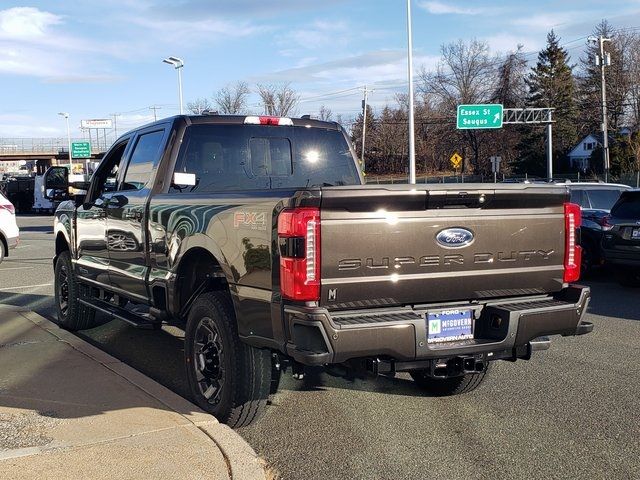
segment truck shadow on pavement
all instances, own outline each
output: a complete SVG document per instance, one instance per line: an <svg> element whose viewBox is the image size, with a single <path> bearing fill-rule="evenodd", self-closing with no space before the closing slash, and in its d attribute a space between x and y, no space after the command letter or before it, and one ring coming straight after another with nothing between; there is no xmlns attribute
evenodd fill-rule
<svg viewBox="0 0 640 480"><path fill-rule="evenodd" d="M591 291L592 297L588 309L589 313L605 317L612 317L623 320L640 321L640 309L637 302L638 297L640 294L640 288L624 287L603 276L596 276L580 282L591 287Z"/></svg>
<svg viewBox="0 0 640 480"><path fill-rule="evenodd" d="M87 345L48 323L37 325L28 319L34 314L17 312L10 309L0 309L0 363L2 370L0 377L0 412L17 413L27 411L37 412L39 416L61 419L73 419L85 417L96 417L95 423L101 423L101 414L118 410L133 423L145 424L145 416L151 415L147 409L171 411L186 415L199 410L191 404L168 392L120 362L95 350L87 350ZM166 342L170 334L154 335L154 343ZM182 341L176 339L168 341L176 346Z"/></svg>

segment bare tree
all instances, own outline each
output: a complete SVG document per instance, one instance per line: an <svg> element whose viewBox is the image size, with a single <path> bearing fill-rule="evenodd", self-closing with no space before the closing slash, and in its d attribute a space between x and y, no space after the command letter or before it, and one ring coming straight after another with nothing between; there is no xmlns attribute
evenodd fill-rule
<svg viewBox="0 0 640 480"><path fill-rule="evenodd" d="M460 40L456 43L445 44L441 48L441 59L436 68L435 72L428 72L423 68L420 74L421 83L419 87L427 103L436 102L442 114L454 117L458 104L470 104L487 103L496 89L496 59L489 54L489 48L487 43L475 40L468 43ZM462 155L467 146L472 152L471 162L475 174L485 167L480 165L481 151L488 138L484 133L476 130L464 130L459 132L452 128L448 134L452 137L457 135L464 144Z"/></svg>
<svg viewBox="0 0 640 480"><path fill-rule="evenodd" d="M626 114L626 120L630 126L637 130L640 126L640 35L636 32L626 32L616 35L619 42L627 47L622 50L625 61L624 61L628 77L628 84L629 88L628 97L628 102Z"/></svg>
<svg viewBox="0 0 640 480"><path fill-rule="evenodd" d="M187 103L187 108L191 113L199 115L205 111L213 109L211 103L207 98L198 98L193 101Z"/></svg>
<svg viewBox="0 0 640 480"><path fill-rule="evenodd" d="M441 50L442 57L436 68L436 72L427 72L423 66L420 76L422 83L419 87L425 95L433 94L448 105L451 109L455 109L458 104L470 104L481 103L488 100L495 89L495 59L490 56L488 44L474 39L469 43L459 40L458 42L442 45Z"/></svg>
<svg viewBox="0 0 640 480"><path fill-rule="evenodd" d="M269 85L261 84L257 85L259 95L265 108L265 114L277 116L287 116L295 113L295 108L299 102L300 96L291 88L289 83L281 85L267 84Z"/></svg>
<svg viewBox="0 0 640 480"><path fill-rule="evenodd" d="M323 104L320 108L319 113L319 119L323 121L332 121L332 113L331 109L330 109L324 105Z"/></svg>
<svg viewBox="0 0 640 480"><path fill-rule="evenodd" d="M240 114L245 113L246 109L247 98L251 92L246 82L239 81L234 86L228 85L218 91L215 98L215 101L219 108L221 114Z"/></svg>

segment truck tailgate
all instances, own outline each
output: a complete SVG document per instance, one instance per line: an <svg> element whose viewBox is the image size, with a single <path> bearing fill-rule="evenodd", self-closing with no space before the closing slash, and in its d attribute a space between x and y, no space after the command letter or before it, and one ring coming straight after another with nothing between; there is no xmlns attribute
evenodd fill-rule
<svg viewBox="0 0 640 480"><path fill-rule="evenodd" d="M429 186L398 185L394 186L363 186L356 188L329 187L322 190L321 211L321 305L331 309L414 304L548 293L562 290L565 242L564 203L567 199L567 188L549 185L503 185L456 184Z"/></svg>

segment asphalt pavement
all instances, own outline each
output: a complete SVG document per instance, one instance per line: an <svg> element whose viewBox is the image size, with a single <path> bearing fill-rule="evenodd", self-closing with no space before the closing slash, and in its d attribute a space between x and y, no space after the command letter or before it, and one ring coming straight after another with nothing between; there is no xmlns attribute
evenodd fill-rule
<svg viewBox="0 0 640 480"><path fill-rule="evenodd" d="M454 478L640 478L640 309L638 305L640 290L620 287L602 271L587 282L594 293L587 319L595 324L594 333L582 337L554 338L550 351L537 353L531 361L497 362L481 388L464 396L445 398L425 397L408 376L347 378L335 372L314 371L301 382L286 374L265 416L255 424L238 432L286 479ZM51 258L53 254L52 217L20 217L21 245L0 266L0 302L29 307L46 317L54 317ZM174 326L157 331L143 331L103 317L104 324L78 335L183 396L187 392L182 366L182 332Z"/></svg>

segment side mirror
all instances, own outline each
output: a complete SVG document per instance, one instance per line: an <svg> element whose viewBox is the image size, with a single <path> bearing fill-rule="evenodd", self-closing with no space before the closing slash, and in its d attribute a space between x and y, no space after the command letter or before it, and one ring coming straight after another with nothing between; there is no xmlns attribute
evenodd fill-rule
<svg viewBox="0 0 640 480"><path fill-rule="evenodd" d="M197 179L196 174L190 173L175 172L173 175L172 186L180 190L180 189L188 187L192 187L197 185Z"/></svg>
<svg viewBox="0 0 640 480"><path fill-rule="evenodd" d="M47 200L65 200L69 198L68 188L69 190L69 173L67 167L55 166L50 168L45 172L43 181L44 187L44 195Z"/></svg>

